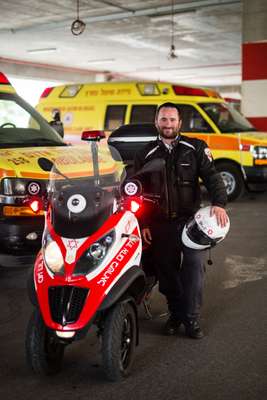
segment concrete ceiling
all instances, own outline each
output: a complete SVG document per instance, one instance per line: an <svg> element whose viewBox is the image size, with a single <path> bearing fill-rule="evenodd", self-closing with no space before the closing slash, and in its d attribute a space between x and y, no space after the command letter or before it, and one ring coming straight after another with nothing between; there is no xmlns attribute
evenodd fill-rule
<svg viewBox="0 0 267 400"><path fill-rule="evenodd" d="M189 83L215 87L241 85L241 33L242 1L210 0L189 1L169 0L137 0L133 1L119 0L104 1L79 0L79 18L87 24L84 32L78 36L72 35L70 26L77 17L77 0L18 0L6 1L0 0L1 17L0 24L0 70L11 74L54 79L81 81L106 78L125 79L133 78L162 80ZM172 26L176 58L169 60L172 32ZM97 73L96 77L90 73Z"/></svg>

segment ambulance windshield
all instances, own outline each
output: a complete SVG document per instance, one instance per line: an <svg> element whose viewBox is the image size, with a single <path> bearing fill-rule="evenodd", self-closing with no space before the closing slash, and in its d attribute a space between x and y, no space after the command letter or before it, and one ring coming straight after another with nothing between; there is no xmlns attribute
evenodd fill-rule
<svg viewBox="0 0 267 400"><path fill-rule="evenodd" d="M222 133L248 132L249 131L258 131L250 123L245 117L236 110L232 108L225 103L202 103L198 105L200 105L212 120L218 127Z"/></svg>
<svg viewBox="0 0 267 400"><path fill-rule="evenodd" d="M0 148L48 146L64 146L66 145L58 134L50 126L38 112L17 95L5 93L0 93Z"/></svg>

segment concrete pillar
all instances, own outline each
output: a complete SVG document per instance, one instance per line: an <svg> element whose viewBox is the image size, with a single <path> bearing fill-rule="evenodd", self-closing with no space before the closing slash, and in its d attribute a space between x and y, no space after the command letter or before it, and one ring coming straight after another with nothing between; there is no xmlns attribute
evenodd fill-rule
<svg viewBox="0 0 267 400"><path fill-rule="evenodd" d="M242 31L243 35L242 52L242 100L241 109L243 113L257 129L267 132L267 0L243 0L243 24Z"/></svg>

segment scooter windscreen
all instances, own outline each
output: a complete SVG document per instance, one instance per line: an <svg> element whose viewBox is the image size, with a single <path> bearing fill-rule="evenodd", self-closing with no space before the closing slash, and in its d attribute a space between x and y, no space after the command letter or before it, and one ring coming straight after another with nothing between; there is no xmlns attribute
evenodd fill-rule
<svg viewBox="0 0 267 400"><path fill-rule="evenodd" d="M62 157L55 160L51 169L48 190L48 196L50 208L52 226L56 233L62 237L69 238L78 238L87 237L99 229L107 219L109 215L113 213L116 206L116 199L118 195L118 190L123 174L123 166L118 153L114 158L114 151L112 155L108 146L92 142L90 151L86 145L87 152L83 153L82 162L75 165L72 163L66 163L66 159Z"/></svg>

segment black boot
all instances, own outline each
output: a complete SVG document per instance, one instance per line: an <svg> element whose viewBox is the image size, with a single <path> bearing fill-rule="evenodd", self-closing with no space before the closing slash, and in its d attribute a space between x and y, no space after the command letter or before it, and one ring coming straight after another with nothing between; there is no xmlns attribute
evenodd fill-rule
<svg viewBox="0 0 267 400"><path fill-rule="evenodd" d="M205 336L204 335L203 331L202 331L198 321L196 320L189 320L185 322L184 321L185 328L185 332L186 336L187 336L194 339L201 339Z"/></svg>
<svg viewBox="0 0 267 400"><path fill-rule="evenodd" d="M181 321L173 317L175 316L171 315L170 316L167 321L164 327L164 329L163 333L168 336L175 335L178 333L179 328L181 324Z"/></svg>

